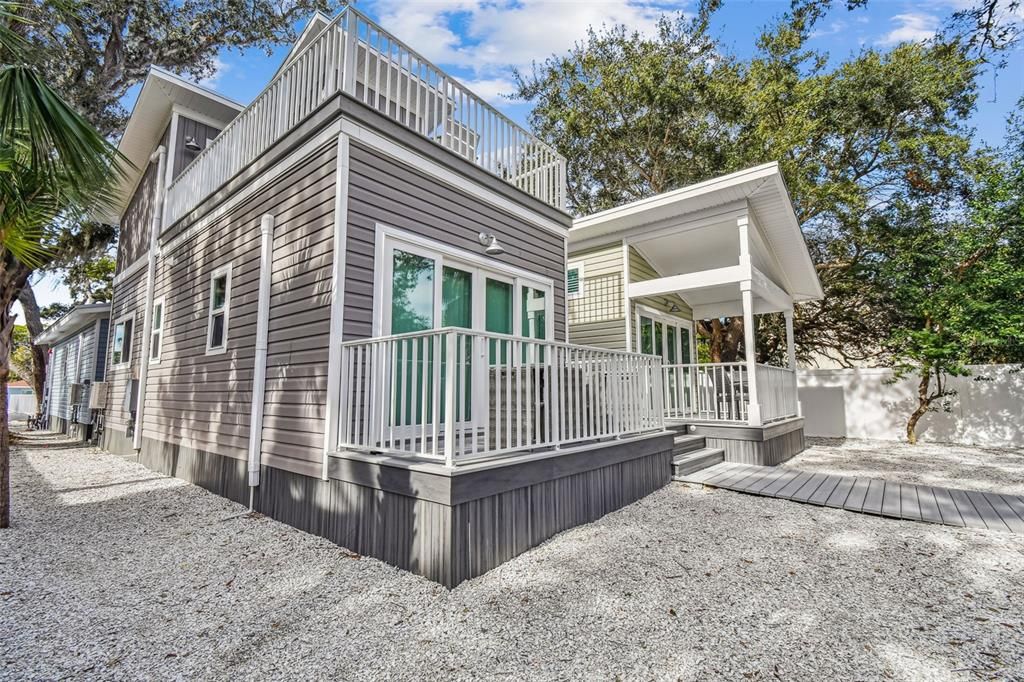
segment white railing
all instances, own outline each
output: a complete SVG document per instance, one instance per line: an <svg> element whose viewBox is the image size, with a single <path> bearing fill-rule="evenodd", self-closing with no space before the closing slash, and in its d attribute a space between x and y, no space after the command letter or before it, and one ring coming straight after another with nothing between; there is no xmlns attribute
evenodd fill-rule
<svg viewBox="0 0 1024 682"><path fill-rule="evenodd" d="M745 423L748 421L749 394L749 381L746 363L732 363L664 365L663 370L664 401L667 419ZM757 391L762 423L798 416L796 379L794 371L786 368L757 364L756 368Z"/></svg>
<svg viewBox="0 0 1024 682"><path fill-rule="evenodd" d="M220 133L172 183L167 196L168 224L172 224L246 167L335 94L342 91L542 201L561 209L565 207L565 159L552 148L519 126L358 11L348 6Z"/></svg>
<svg viewBox="0 0 1024 682"><path fill-rule="evenodd" d="M723 363L719 364L689 364L667 365L663 367L666 417L670 419L688 419L704 421L746 422L748 406L746 368L745 363Z"/></svg>
<svg viewBox="0 0 1024 682"><path fill-rule="evenodd" d="M468 461L664 429L660 360L656 357L452 328L348 342L342 345L342 403L339 411L338 448L435 459L452 466Z"/></svg>
<svg viewBox="0 0 1024 682"><path fill-rule="evenodd" d="M786 368L759 364L756 367L758 400L761 409L762 421L766 423L786 418L798 416L798 392L796 374L794 370Z"/></svg>

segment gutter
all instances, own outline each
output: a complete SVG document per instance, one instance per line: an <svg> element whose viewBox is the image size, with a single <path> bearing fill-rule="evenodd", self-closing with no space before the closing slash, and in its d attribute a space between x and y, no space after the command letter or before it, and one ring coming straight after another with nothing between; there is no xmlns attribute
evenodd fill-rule
<svg viewBox="0 0 1024 682"><path fill-rule="evenodd" d="M148 256L142 346L137 405L133 437L133 449L137 451L141 449L142 439L142 420L145 403L151 347L153 302L155 297L155 282L159 237L162 227L163 204L166 184L164 180L166 161L166 148L161 144L150 158L150 162L157 160L157 183L151 220L150 241Z"/></svg>
<svg viewBox="0 0 1024 682"><path fill-rule="evenodd" d="M255 487L260 485L263 419L268 347L271 284L272 280L273 242L275 220L272 215L264 215L260 222L261 236L260 265L258 289L257 320L251 406L248 458L248 483L250 487L250 509L251 511Z"/></svg>

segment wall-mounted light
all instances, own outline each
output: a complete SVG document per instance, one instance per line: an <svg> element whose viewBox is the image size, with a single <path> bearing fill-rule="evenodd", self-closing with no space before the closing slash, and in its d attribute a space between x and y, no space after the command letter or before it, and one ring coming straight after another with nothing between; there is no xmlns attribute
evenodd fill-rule
<svg viewBox="0 0 1024 682"><path fill-rule="evenodd" d="M678 313L682 311L676 303L672 303L669 309L670 314L671 313Z"/></svg>
<svg viewBox="0 0 1024 682"><path fill-rule="evenodd" d="M191 151L197 152L202 150L202 148L197 142L193 136L186 136L184 140L184 144L185 148Z"/></svg>
<svg viewBox="0 0 1024 682"><path fill-rule="evenodd" d="M479 241L485 248L485 254L493 256L503 254L505 251L503 247L499 244L496 236L481 231L478 236Z"/></svg>

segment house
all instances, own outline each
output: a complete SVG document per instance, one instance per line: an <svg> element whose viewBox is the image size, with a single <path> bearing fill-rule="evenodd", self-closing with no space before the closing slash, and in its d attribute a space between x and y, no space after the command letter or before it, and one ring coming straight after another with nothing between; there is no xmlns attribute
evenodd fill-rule
<svg viewBox="0 0 1024 682"><path fill-rule="evenodd" d="M34 338L34 344L50 346L44 403L44 417L51 429L85 441L92 437L97 418L97 411L90 407L92 395L97 385L103 385L106 377L106 353L110 305L106 303L95 303L76 306Z"/></svg>
<svg viewBox="0 0 1024 682"><path fill-rule="evenodd" d="M662 361L657 355L570 344L565 276L572 219L565 210L565 162L558 154L351 6L336 17L314 16L262 93L246 107L156 68L150 70L119 146L139 170L123 186L114 216L121 230L110 322L112 331L103 442L108 450L130 454L150 468L189 480L275 518L450 586L474 577L562 531L630 503L670 481L675 434L666 430Z"/></svg>
<svg viewBox="0 0 1024 682"><path fill-rule="evenodd" d="M570 339L575 343L658 355L662 360L664 400L667 423L704 437L704 445L723 451L717 456L740 463L773 465L789 459L804 448L803 419L797 393L792 317L795 304L824 297L778 164L768 163L587 216L575 221L570 232L567 272ZM694 321L736 316L744 317L744 348L755 348L756 316L780 312L785 320L787 360L785 367L757 363L751 352L742 363L698 363L695 350ZM715 453L703 450L690 458L702 465Z"/></svg>

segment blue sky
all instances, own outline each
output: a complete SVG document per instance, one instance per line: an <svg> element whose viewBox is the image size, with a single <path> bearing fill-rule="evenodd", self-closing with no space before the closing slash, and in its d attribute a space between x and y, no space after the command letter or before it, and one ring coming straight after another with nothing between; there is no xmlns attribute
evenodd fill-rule
<svg viewBox="0 0 1024 682"><path fill-rule="evenodd" d="M533 0L362 0L355 5L408 45L450 72L522 124L529 109L528 105L510 103L500 95L511 91L512 68L528 68L533 60L540 61L554 53L562 53L585 35L588 26L619 24L649 32L662 14L692 10L695 3L640 0L559 1ZM895 0L870 0L867 7L849 12L844 0L837 0L835 9L819 23L810 47L827 52L834 63L866 47L886 48L905 40L924 40L931 36L949 14L972 0L934 0L926 2ZM981 94L972 120L980 143L998 144L1002 141L1006 117L1024 93L1024 51L1019 49L1009 56L1010 66L997 74L990 71L981 79ZM284 45L270 55L258 50L221 52L217 73L203 84L245 104L263 89L288 49ZM789 0L727 0L713 20L713 31L732 52L742 57L752 54L759 31L789 8ZM49 277L35 286L41 304L68 300L67 291ZM124 105L130 109L139 87L127 94Z"/></svg>

